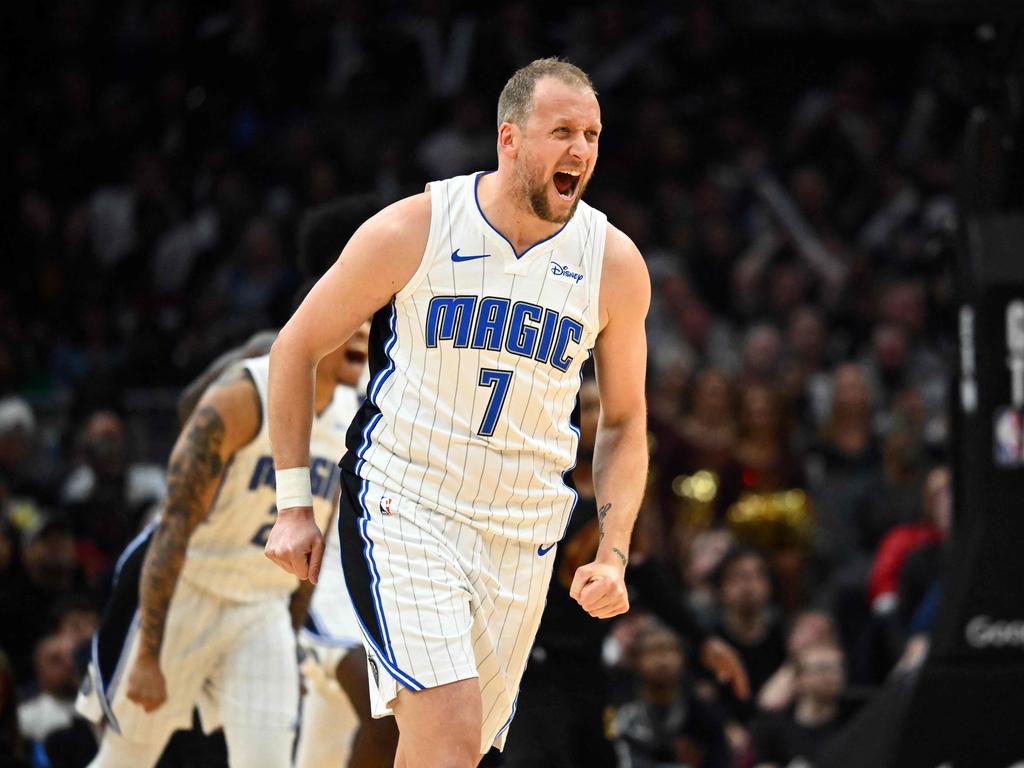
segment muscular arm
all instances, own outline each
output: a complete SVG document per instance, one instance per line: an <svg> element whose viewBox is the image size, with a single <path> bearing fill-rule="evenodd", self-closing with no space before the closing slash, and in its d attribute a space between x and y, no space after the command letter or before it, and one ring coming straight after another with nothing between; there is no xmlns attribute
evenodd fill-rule
<svg viewBox="0 0 1024 768"><path fill-rule="evenodd" d="M629 239L610 226L600 296L603 324L595 350L596 368L601 404L594 454L594 484L599 507L599 545L597 561L626 566L632 530L642 501L648 471L646 406L644 390L647 349L644 324L650 300L650 284L646 267L639 252Z"/></svg>
<svg viewBox="0 0 1024 768"><path fill-rule="evenodd" d="M346 342L354 331L406 285L420 265L429 235L431 214L429 192L396 202L363 224L350 240L335 263L316 284L282 330L271 348L268 391L268 419L275 470L279 471L308 466L314 391L314 371L321 358ZM315 523L311 506L280 506L264 554L278 566L302 580L316 581L323 553L323 537Z"/></svg>
<svg viewBox="0 0 1024 768"><path fill-rule="evenodd" d="M141 653L151 659L159 660L169 605L178 580L191 534L207 513L220 482L224 466L233 454L256 436L260 427L260 410L255 386L241 367L230 371L206 392L182 431L172 451L168 471L168 492L163 514L143 563L140 585L140 629Z"/></svg>
<svg viewBox="0 0 1024 768"><path fill-rule="evenodd" d="M646 413L644 390L646 359L646 340L644 323L650 299L650 285L646 267L637 249L625 235L609 225L600 291L601 327L596 346L596 372L601 401L593 461L593 476L598 508L599 534L598 550L594 561L577 569L569 594L594 618L611 618L628 610L629 604L624 579L632 531L643 496L647 472Z"/></svg>
<svg viewBox="0 0 1024 768"><path fill-rule="evenodd" d="M398 202L378 213L357 230L335 263L317 283L279 334L271 349L269 376L269 399L268 416L275 467L281 469L304 466L309 463L308 449L312 418L315 368L320 359L344 343L360 325L404 287L418 267L426 245L430 224L430 193L423 193Z"/></svg>

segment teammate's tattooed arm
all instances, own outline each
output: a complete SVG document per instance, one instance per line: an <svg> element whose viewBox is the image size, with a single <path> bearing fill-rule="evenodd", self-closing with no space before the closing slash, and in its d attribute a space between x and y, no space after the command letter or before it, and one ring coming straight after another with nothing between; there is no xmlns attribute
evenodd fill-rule
<svg viewBox="0 0 1024 768"><path fill-rule="evenodd" d="M136 662L129 675L128 696L149 711L159 706L166 697L159 661L169 606L183 565L190 535L207 514L218 488L223 470L231 456L258 435L261 425L260 406L255 386L242 365L229 370L204 395L183 429L171 453L168 470L168 493L162 515L143 563L140 584L140 647Z"/></svg>

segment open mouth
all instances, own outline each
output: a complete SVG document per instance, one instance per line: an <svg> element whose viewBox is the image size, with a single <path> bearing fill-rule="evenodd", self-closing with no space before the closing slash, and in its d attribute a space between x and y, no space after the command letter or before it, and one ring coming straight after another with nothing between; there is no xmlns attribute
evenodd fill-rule
<svg viewBox="0 0 1024 768"><path fill-rule="evenodd" d="M572 200L575 196L581 176L580 171L557 171L554 175L553 180L556 191L563 200Z"/></svg>
<svg viewBox="0 0 1024 768"><path fill-rule="evenodd" d="M355 365L364 365L367 360L367 355L363 352L356 350L347 350L345 354L345 358L348 363Z"/></svg>

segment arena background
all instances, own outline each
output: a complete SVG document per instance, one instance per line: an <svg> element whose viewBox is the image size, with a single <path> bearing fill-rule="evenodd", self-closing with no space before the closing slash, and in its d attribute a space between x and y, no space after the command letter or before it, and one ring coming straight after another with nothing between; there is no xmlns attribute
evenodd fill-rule
<svg viewBox="0 0 1024 768"><path fill-rule="evenodd" d="M302 260L296 244L325 208L354 195L384 204L421 189L428 180L494 167L496 95L512 70L539 56L561 55L588 70L602 102L601 159L587 199L630 235L648 260L655 296L648 323L652 472L635 548L675 580L672 598L687 602L709 629L743 646L757 684L798 669L801 634L841 648L846 681L818 741L869 718L888 681L911 691L937 614L946 644L936 644L941 662L983 666L974 680L1003 679L997 702L1020 711L1019 691L999 669L1019 666L1024 631L1016 617L1021 403L1012 390L1005 309L1020 294L1018 124L1019 27L996 4L728 1L556 3L68 0L4 5L0 11L0 765L85 765L91 737L67 703L79 683L83 650L121 549L159 502L180 390L217 355L256 331L281 326L305 270L323 270L315 254ZM718 737L672 731L647 744L621 715L658 682L646 677L635 639L649 629L642 599L603 644L608 679L608 737L616 740L622 764L713 765L704 742ZM739 767L781 760L774 751L797 717L791 706L733 702L687 655L677 693L702 701ZM981 416L954 418L964 303L976 308ZM728 594L718 564L727 549L747 544L764 556L771 593ZM985 738L1006 746L955 765L1001 766L1024 756L1008 733L955 737L972 712L950 707L923 722L963 742ZM955 531L962 540L968 508L994 522L953 557L945 521L953 496L943 466L959 468ZM216 748L183 740L164 765L216 764ZM954 607L940 613L941 575L958 563ZM842 755L888 742L871 736L852 737ZM964 620L985 617L962 642Z"/></svg>

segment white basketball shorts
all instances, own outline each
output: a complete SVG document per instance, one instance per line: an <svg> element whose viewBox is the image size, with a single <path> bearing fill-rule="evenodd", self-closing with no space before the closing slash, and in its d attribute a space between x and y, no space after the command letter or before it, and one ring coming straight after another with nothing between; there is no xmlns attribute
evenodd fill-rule
<svg viewBox="0 0 1024 768"><path fill-rule="evenodd" d="M554 547L543 548L493 535L460 521L457 514L427 509L343 470L339 530L345 580L364 638L368 659L372 710L375 717L392 714L391 704L402 687L414 691L477 677L482 699L483 720L480 749L483 754L493 745L502 749L514 712L519 686L544 608L554 557Z"/></svg>

